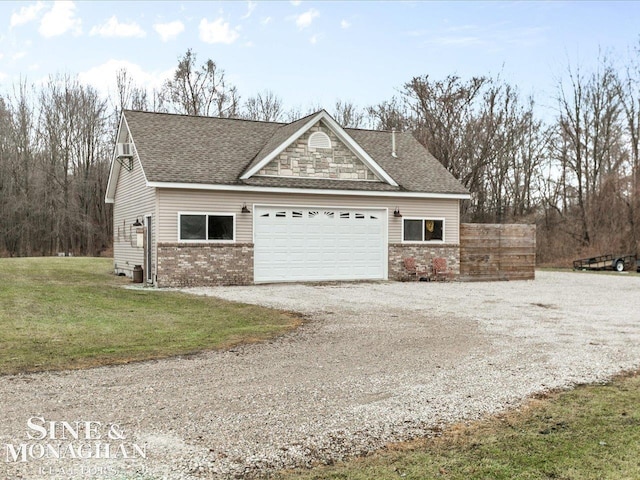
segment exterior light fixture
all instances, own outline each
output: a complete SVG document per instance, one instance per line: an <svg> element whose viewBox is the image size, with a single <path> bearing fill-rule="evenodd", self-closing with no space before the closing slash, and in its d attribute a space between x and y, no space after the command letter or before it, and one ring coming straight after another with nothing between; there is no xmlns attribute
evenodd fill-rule
<svg viewBox="0 0 640 480"><path fill-rule="evenodd" d="M401 218L402 216L402 214L400 212L399 207L396 207L396 208L393 213L394 217Z"/></svg>
<svg viewBox="0 0 640 480"><path fill-rule="evenodd" d="M241 210L241 213L251 213L249 209L246 204L247 203L244 203Z"/></svg>
<svg viewBox="0 0 640 480"><path fill-rule="evenodd" d="M137 217L136 220L133 224L134 227L139 227L143 226L143 225Z"/></svg>

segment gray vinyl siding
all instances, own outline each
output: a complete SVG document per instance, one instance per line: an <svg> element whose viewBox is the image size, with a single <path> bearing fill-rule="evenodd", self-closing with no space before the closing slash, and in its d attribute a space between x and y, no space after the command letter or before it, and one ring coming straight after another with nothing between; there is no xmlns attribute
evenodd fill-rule
<svg viewBox="0 0 640 480"><path fill-rule="evenodd" d="M155 254L155 240L157 229L155 188L146 187L146 179L136 152L134 151L133 169L129 171L121 167L117 182L114 205L114 269L116 273L124 273L128 276L132 276L132 272L135 265L140 265L144 267L144 249L140 247L131 246L131 236L135 229L132 225L138 217L144 224L144 217L151 214L152 220L152 266L156 265ZM155 272L155 267L151 270Z"/></svg>
<svg viewBox="0 0 640 480"><path fill-rule="evenodd" d="M445 244L459 244L459 201L455 199L427 199L337 195L286 194L278 193L212 191L171 189L158 189L157 191L158 205L158 243L178 242L178 213L183 212L222 213L233 213L236 217L236 243L253 243L253 213L256 205L307 206L311 207L380 208L388 208L388 243L401 243L402 219L392 216L397 206L404 217L445 218ZM245 203L252 212L248 214L242 214L241 209Z"/></svg>

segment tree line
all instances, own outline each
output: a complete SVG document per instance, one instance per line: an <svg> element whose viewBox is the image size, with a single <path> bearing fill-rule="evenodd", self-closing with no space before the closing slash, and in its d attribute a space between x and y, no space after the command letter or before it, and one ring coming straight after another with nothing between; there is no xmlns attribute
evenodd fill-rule
<svg viewBox="0 0 640 480"><path fill-rule="evenodd" d="M375 105L362 107L338 99L330 112L343 127L409 131L471 192L472 199L463 203L462 220L468 222L513 223L536 223L539 264L566 264L573 257L611 251L637 253L640 242L640 51L636 50L621 69L606 57L599 58L595 69L586 72L571 65L557 83L553 113L542 118L533 95L523 96L516 87L499 77L483 76L465 79L455 75L436 80L425 74L408 80L394 97ZM283 100L268 90L242 100L236 88L227 81L224 71L211 58L200 64L195 53L189 49L179 60L173 75L158 90L150 91L136 84L125 69L117 72L115 97L106 98L71 75L55 75L39 88L21 80L0 98L0 256L49 255L64 252L92 256L110 250L113 230L111 205L103 203L120 111L130 109L268 121L290 122L323 107L285 109Z"/></svg>

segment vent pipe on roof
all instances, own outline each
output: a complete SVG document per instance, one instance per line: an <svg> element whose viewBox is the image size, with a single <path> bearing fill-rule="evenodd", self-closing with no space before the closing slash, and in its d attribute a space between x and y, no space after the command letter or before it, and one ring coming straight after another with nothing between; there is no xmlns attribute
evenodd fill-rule
<svg viewBox="0 0 640 480"><path fill-rule="evenodd" d="M392 157L397 158L396 149L396 143L395 128L392 128L391 132L392 148Z"/></svg>

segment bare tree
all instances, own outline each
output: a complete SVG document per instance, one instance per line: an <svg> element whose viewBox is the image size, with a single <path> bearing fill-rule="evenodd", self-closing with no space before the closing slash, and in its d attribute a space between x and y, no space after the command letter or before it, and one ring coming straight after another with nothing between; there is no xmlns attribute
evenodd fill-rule
<svg viewBox="0 0 640 480"><path fill-rule="evenodd" d="M209 59L202 65L198 67L196 61L196 54L189 48L184 56L180 58L172 79L165 81L160 95L161 101L160 109L165 107L176 112L191 115L196 115L222 117L237 117L239 113L239 97L235 87L226 83L224 71L218 67L214 61Z"/></svg>
<svg viewBox="0 0 640 480"><path fill-rule="evenodd" d="M148 94L146 90L135 83L126 69L127 68L121 68L116 73L117 104L117 108L120 112L125 109L140 110L149 110L149 105Z"/></svg>
<svg viewBox="0 0 640 480"><path fill-rule="evenodd" d="M625 194L625 201L628 211L628 219L631 226L631 243L630 247L636 254L640 253L640 46L636 46L634 51L635 55L628 63L623 76L619 81L618 90L623 112L625 133L629 143L630 171L622 190Z"/></svg>
<svg viewBox="0 0 640 480"><path fill-rule="evenodd" d="M54 222L51 226L51 250L75 251L84 254L94 254L109 244L110 224L104 204L104 185L108 169L108 153L111 149L107 118L106 100L100 98L93 88L80 85L76 79L67 75L50 78L40 97L41 112L40 133L43 143L43 169L47 176L46 193L47 203L46 208Z"/></svg>
<svg viewBox="0 0 640 480"><path fill-rule="evenodd" d="M281 98L279 97L273 92L269 90L265 90L264 92L259 93L255 96L250 98L246 101L244 110L243 117L250 120L254 120L272 122L278 122L282 120L284 116L283 104Z"/></svg>
<svg viewBox="0 0 640 480"><path fill-rule="evenodd" d="M620 154L622 135L620 121L621 105L618 93L618 81L616 72L610 64L604 59L596 71L585 78L578 67L575 71L570 68L568 74L568 88L561 83L558 87L558 113L557 127L564 146L559 162L568 169L575 181L575 200L579 212L580 230L579 235L583 246L588 246L592 241L594 224L590 209L593 200L606 174L617 171L620 166L621 158Z"/></svg>
<svg viewBox="0 0 640 480"><path fill-rule="evenodd" d="M370 127L379 130L386 130L390 131L394 129L398 131L406 131L409 127L409 115L405 103L400 99L394 96L390 101L384 101L377 105L368 107L367 111Z"/></svg>
<svg viewBox="0 0 640 480"><path fill-rule="evenodd" d="M336 121L342 126L348 128L358 128L362 126L364 122L366 112L357 107L353 102L337 100L334 107L332 114Z"/></svg>

